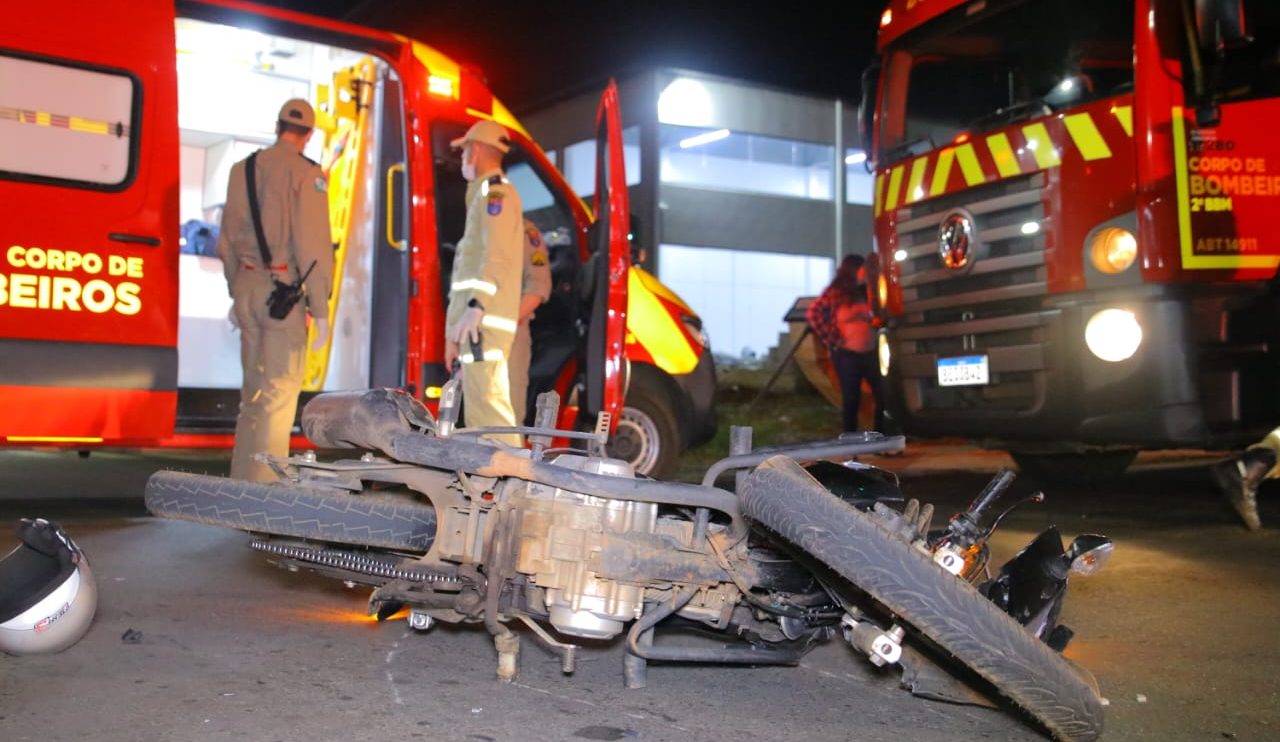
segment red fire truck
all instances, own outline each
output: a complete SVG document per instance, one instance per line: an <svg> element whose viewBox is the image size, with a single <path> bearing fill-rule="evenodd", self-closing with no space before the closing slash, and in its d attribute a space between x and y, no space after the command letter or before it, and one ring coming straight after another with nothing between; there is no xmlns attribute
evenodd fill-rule
<svg viewBox="0 0 1280 742"><path fill-rule="evenodd" d="M874 293L887 322L879 344L895 416L908 434L966 437L1011 449L1022 464L1048 473L1121 471L1139 449L1237 446L1280 424L1276 336L1280 305L1270 282L1280 261L1280 232L1272 221L1280 207L1280 141L1270 129L1280 105L1280 3L1255 0L893 0L880 21L878 62L864 76L863 132L875 173L875 234L880 272Z"/></svg>
<svg viewBox="0 0 1280 742"><path fill-rule="evenodd" d="M230 164L273 140L274 107L291 96L316 102L319 131L308 154L326 169L337 267L331 306L334 331L328 346L308 353L306 391L388 386L409 389L431 403L448 377L443 361L443 309L454 244L464 230L464 182L448 142L480 118L494 119L511 130L515 145L505 164L526 210L549 244L555 290L534 321L530 396L555 388L565 401L560 424L589 424L601 410L615 413L614 454L655 475L667 473L679 452L713 434L714 371L698 317L679 298L630 261L629 222L616 93L607 89L597 118L599 176L590 210L475 71L410 38L234 0L135 3L124 0L96 0L53 11L36 3L9 7L0 40L0 445L229 447L240 387L238 339L225 317L230 302L213 247Z"/></svg>

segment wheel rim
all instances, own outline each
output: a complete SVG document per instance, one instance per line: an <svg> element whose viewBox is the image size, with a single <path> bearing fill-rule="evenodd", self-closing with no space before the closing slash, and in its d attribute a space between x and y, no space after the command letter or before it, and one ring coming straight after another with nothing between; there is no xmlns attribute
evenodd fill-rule
<svg viewBox="0 0 1280 742"><path fill-rule="evenodd" d="M624 406L616 431L607 449L610 456L629 462L637 473L648 474L654 469L660 453L659 436L657 425L651 417L637 409Z"/></svg>

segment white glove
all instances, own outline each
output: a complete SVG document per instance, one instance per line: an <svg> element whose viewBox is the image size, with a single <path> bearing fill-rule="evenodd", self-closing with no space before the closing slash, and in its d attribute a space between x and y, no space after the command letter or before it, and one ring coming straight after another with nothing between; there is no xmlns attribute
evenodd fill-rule
<svg viewBox="0 0 1280 742"><path fill-rule="evenodd" d="M323 349L328 339L330 327L328 318L313 318L313 322L315 333L311 345L312 352L318 352Z"/></svg>
<svg viewBox="0 0 1280 742"><path fill-rule="evenodd" d="M235 304L233 303L228 311L227 318L228 322L230 323L234 330L240 330L240 325L236 310Z"/></svg>
<svg viewBox="0 0 1280 742"><path fill-rule="evenodd" d="M447 338L460 346L465 342L471 344L479 342L481 322L485 312L481 307L470 306L465 311L462 317L447 332Z"/></svg>

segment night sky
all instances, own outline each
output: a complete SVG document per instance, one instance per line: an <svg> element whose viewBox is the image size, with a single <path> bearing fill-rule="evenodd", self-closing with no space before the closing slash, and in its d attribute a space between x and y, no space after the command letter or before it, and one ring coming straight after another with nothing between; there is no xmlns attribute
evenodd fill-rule
<svg viewBox="0 0 1280 742"><path fill-rule="evenodd" d="M789 89L857 100L860 76L873 52L876 26L885 0L853 0L834 12L821 12L817 3L807 6L792 2L617 2L570 0L563 2L432 2L428 0L265 0L269 4L389 30L418 38L456 59L481 68L498 97L518 114L561 96L603 86L605 79L649 66L678 67L752 81Z"/></svg>

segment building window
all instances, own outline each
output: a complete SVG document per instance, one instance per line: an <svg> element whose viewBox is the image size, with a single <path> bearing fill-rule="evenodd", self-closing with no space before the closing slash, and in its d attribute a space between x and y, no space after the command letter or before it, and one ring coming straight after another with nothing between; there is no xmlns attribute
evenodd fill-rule
<svg viewBox="0 0 1280 742"><path fill-rule="evenodd" d="M845 201L849 204L873 205L874 195L873 188L874 177L866 168L867 156L864 150L857 149L845 149Z"/></svg>
<svg viewBox="0 0 1280 742"><path fill-rule="evenodd" d="M34 178L101 190L115 190L128 184L134 165L138 83L128 74L65 64L0 55L0 176Z"/></svg>
<svg viewBox="0 0 1280 742"><path fill-rule="evenodd" d="M665 183L820 200L832 200L834 148L830 146L732 131L724 128L697 128L662 124L661 129L661 179Z"/></svg>
<svg viewBox="0 0 1280 742"><path fill-rule="evenodd" d="M779 335L788 329L782 318L798 297L818 295L831 280L834 260L824 257L672 245L659 246L659 279L687 302L700 316L717 356L749 361L761 358L779 342Z"/></svg>
<svg viewBox="0 0 1280 742"><path fill-rule="evenodd" d="M589 139L564 147L564 166L560 169L573 190L584 198L595 193L596 161L595 139ZM640 183L640 133L638 125L623 129L624 161L627 185L631 186Z"/></svg>

